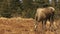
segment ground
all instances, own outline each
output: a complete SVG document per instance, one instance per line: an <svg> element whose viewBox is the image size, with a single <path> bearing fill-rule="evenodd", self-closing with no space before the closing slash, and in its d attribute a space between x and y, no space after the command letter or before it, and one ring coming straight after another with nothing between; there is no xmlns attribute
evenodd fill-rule
<svg viewBox="0 0 60 34"><path fill-rule="evenodd" d="M47 25L46 29L47 28L46 30L42 29L42 25L43 24L39 23L37 28L35 32L35 25L36 21L35 23L34 19L29 18L31 19L27 18L9 18L11 19L7 18L0 18L0 34L60 34L60 26L59 28L60 24L60 22L59 24L60 20L55 20L55 27L53 27L50 31L47 23L46 27ZM52 30L52 31L51 32L51 30Z"/></svg>

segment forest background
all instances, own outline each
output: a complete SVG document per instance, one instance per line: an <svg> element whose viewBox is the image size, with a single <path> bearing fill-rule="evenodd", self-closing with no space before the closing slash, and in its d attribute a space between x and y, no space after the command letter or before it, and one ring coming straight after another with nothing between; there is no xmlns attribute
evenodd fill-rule
<svg viewBox="0 0 60 34"><path fill-rule="evenodd" d="M41 7L45 4L51 5L52 6L56 9L55 14L56 17L60 17L60 0L0 0L0 17L5 17L9 18L14 17L19 17L30 18L34 18L35 12L36 14L36 9L39 7Z"/></svg>

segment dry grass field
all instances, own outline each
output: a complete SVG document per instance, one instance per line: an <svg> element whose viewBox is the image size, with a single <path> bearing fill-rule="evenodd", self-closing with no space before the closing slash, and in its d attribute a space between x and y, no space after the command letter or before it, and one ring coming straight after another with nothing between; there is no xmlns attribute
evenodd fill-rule
<svg viewBox="0 0 60 34"><path fill-rule="evenodd" d="M34 26L35 22L33 19L21 18L9 18L11 19L7 18L0 18L0 34L60 34L60 20L55 20L55 24L54 25L56 26L51 29L54 30L55 28L55 31L50 31L48 28L48 24L45 26L47 26L47 30L45 32L42 28L42 24L40 23L38 24L37 31L35 31L35 24Z"/></svg>

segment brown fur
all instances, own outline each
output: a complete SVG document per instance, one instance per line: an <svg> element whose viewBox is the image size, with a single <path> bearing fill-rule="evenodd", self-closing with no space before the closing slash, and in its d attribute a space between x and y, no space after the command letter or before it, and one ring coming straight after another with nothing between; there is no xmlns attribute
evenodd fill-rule
<svg viewBox="0 0 60 34"><path fill-rule="evenodd" d="M35 16L35 20L39 22L41 22L41 20L43 25L43 20L44 21L46 25L46 21L51 19L51 23L53 20L53 18L55 10L53 7L49 7L45 8L38 8Z"/></svg>

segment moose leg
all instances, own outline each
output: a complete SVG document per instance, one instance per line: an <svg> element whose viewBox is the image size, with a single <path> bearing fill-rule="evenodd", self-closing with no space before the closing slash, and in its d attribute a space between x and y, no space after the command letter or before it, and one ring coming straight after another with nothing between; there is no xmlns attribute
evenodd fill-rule
<svg viewBox="0 0 60 34"><path fill-rule="evenodd" d="M53 25L54 19L54 11L51 15L51 19L50 22L51 20L51 25Z"/></svg>
<svg viewBox="0 0 60 34"><path fill-rule="evenodd" d="M47 19L45 19L44 25L45 23L44 28L46 30Z"/></svg>
<svg viewBox="0 0 60 34"><path fill-rule="evenodd" d="M38 26L37 27L38 23L36 20L35 25L35 31L38 31L36 30Z"/></svg>
<svg viewBox="0 0 60 34"><path fill-rule="evenodd" d="M51 20L51 25L53 25L54 19L54 14L52 14L51 17L50 22Z"/></svg>
<svg viewBox="0 0 60 34"><path fill-rule="evenodd" d="M50 23L51 21L50 28L51 26L51 31L54 31L54 24L53 26L54 20L54 15L51 15Z"/></svg>
<svg viewBox="0 0 60 34"><path fill-rule="evenodd" d="M44 19L42 22L43 29L47 28L46 27L46 23L47 19Z"/></svg>
<svg viewBox="0 0 60 34"><path fill-rule="evenodd" d="M43 28L43 24L44 26L43 21L40 21L42 22L42 30Z"/></svg>

